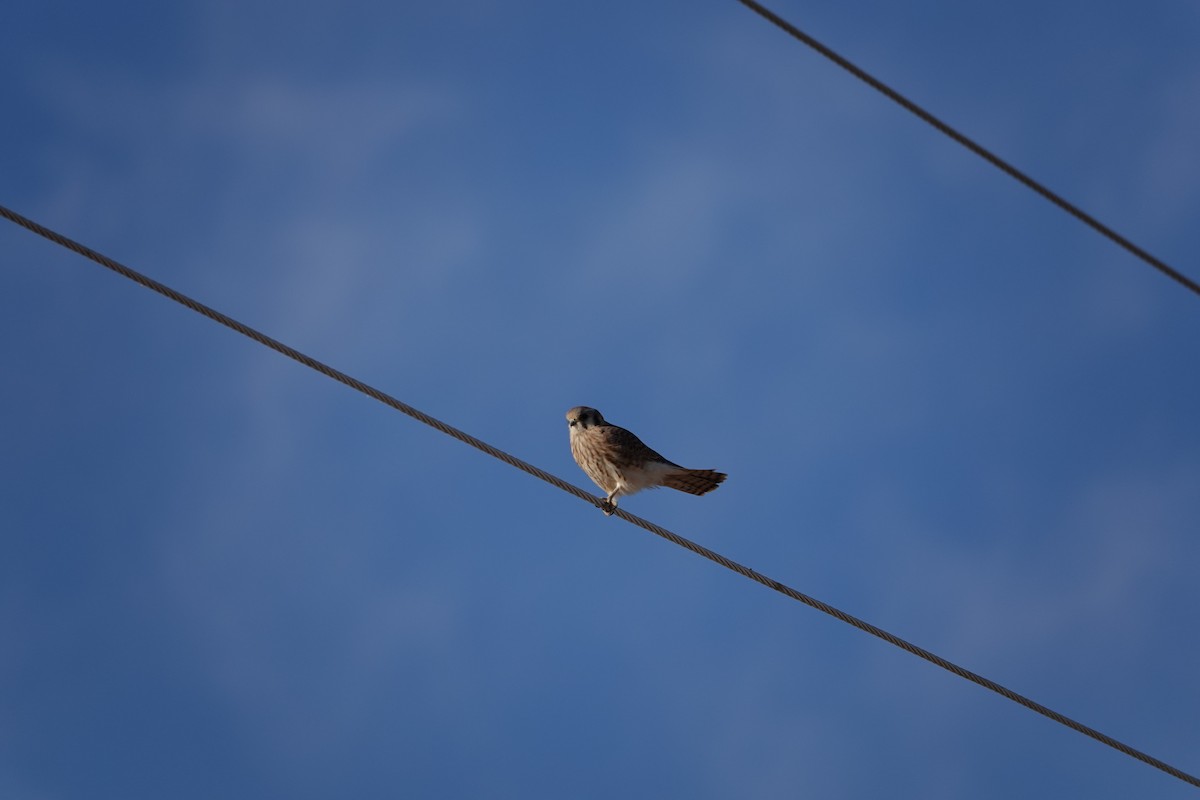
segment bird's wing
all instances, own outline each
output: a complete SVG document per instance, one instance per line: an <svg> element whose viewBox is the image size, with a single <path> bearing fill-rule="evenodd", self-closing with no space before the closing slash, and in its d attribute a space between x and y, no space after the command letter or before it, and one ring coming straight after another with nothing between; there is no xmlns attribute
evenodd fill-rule
<svg viewBox="0 0 1200 800"><path fill-rule="evenodd" d="M610 453L635 466L647 461L656 461L665 463L672 466L677 466L646 445L633 433L618 426L609 425L598 429L602 432L603 440Z"/></svg>

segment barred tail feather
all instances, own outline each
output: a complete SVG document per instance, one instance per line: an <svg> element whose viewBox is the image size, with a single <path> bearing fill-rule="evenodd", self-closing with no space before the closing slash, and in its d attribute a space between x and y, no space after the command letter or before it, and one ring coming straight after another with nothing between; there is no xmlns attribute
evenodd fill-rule
<svg viewBox="0 0 1200 800"><path fill-rule="evenodd" d="M662 485L677 490L695 495L703 495L713 490L727 478L726 474L710 470L700 470L680 469L679 471L664 477Z"/></svg>

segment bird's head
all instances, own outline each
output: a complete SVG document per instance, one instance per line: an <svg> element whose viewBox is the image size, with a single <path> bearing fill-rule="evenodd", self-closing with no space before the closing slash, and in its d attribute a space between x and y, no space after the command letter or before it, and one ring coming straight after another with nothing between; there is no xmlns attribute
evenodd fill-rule
<svg viewBox="0 0 1200 800"><path fill-rule="evenodd" d="M567 412L566 417L567 421L572 433L578 431L605 424L603 417L598 410L588 407L581 406L573 408Z"/></svg>

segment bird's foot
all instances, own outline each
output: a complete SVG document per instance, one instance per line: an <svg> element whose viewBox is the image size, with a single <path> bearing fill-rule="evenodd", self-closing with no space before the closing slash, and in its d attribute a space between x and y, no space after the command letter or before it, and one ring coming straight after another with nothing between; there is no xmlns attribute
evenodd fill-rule
<svg viewBox="0 0 1200 800"><path fill-rule="evenodd" d="M601 502L600 508L606 516L611 516L616 511L617 507L615 503L607 499Z"/></svg>

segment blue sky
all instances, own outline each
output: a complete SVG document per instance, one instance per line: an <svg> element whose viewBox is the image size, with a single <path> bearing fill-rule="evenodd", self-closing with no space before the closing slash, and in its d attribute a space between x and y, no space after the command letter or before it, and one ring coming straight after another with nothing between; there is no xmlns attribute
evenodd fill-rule
<svg viewBox="0 0 1200 800"><path fill-rule="evenodd" d="M1200 768L1196 564L1200 562L1199 300L732 2L576 4L477 0L451 4L200 2L91 4L53 1L7 8L0 36L0 202L529 461L586 486L567 449L566 409L591 404L677 462L730 473L715 494L641 493L623 506L1195 774ZM0 225L0 354L7 369L0 404L0 795L9 798L629 797L1191 797L1186 785L618 521L7 223ZM1194 278L1200 274L1200 11L1193 2L823 3L778 0L772 8Z"/></svg>

